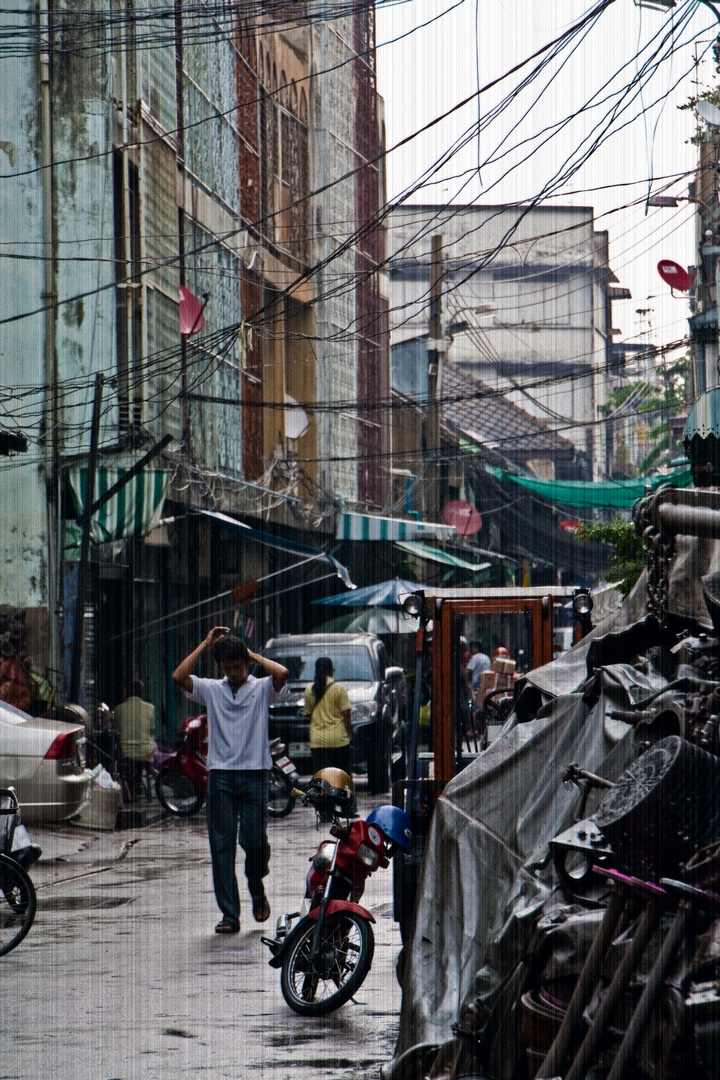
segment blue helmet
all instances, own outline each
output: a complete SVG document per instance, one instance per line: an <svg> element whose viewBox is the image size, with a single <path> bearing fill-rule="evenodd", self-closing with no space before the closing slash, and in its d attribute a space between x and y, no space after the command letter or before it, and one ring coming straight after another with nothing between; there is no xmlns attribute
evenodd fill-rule
<svg viewBox="0 0 720 1080"><path fill-rule="evenodd" d="M367 824L373 824L391 841L405 852L410 854L412 835L411 821L407 813L397 807L390 805L383 805L373 810L366 819Z"/></svg>

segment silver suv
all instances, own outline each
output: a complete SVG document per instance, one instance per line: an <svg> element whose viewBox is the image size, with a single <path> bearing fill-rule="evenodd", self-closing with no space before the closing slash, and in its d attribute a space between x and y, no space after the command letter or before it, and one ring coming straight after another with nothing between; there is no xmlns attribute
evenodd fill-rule
<svg viewBox="0 0 720 1080"><path fill-rule="evenodd" d="M288 747L289 755L301 771L309 772L310 766L309 719L302 710L306 685L314 680L316 658L330 656L335 669L335 679L346 687L352 704L351 718L353 733L351 748L354 772L367 770L368 790L374 793L386 793L392 780L405 777L405 718L407 702L407 687L403 668L389 666L385 646L375 635L367 633L331 633L324 634L283 635L270 639L264 650L264 655L283 664L289 672L288 682L282 699L270 708L270 736L282 738Z"/></svg>

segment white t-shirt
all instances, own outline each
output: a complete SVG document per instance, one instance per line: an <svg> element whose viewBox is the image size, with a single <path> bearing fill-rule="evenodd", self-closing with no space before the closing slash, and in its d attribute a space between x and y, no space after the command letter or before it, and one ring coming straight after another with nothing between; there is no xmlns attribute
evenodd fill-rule
<svg viewBox="0 0 720 1080"><path fill-rule="evenodd" d="M268 707L282 696L273 687L272 677L257 678L251 674L234 695L227 678L213 679L190 676L193 686L192 693L184 692L188 699L206 705L209 739L207 769L236 770L272 769L272 760L269 749L268 720Z"/></svg>

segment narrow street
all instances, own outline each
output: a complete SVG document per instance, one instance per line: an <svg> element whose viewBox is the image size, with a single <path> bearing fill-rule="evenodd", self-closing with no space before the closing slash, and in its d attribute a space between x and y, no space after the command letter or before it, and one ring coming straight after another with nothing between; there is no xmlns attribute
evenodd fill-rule
<svg viewBox="0 0 720 1080"><path fill-rule="evenodd" d="M298 804L288 818L270 823L272 858L268 889L273 915L262 927L255 923L241 886L243 905L241 935L228 938L213 933L218 916L212 889L203 814L189 821L164 820L143 829L107 832L68 825L32 830L33 839L43 847L43 858L31 871L38 893L38 915L25 941L0 960L0 972L4 975L0 1053L4 1080L168 1080L204 1074L217 1080L262 1075L278 1080L331 1077L371 1078L393 1054L400 997L394 967L401 940L392 916L392 870L379 871L368 881L363 902L377 918L375 962L356 1000L322 1020L306 1020L291 1012L281 996L279 973L267 966L269 954L259 937L273 931L278 914L296 910L302 895L308 857L325 834L315 832L313 811ZM358 809L362 816L383 800L360 795Z"/></svg>

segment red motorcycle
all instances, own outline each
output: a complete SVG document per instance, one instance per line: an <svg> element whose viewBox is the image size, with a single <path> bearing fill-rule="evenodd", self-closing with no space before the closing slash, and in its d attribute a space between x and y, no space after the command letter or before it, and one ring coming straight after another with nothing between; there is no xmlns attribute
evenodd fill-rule
<svg viewBox="0 0 720 1080"><path fill-rule="evenodd" d="M409 853L411 845L410 819L405 812L395 806L382 806L371 812L367 819L349 820L354 814L354 787L351 778L340 769L320 770L310 782L301 800L315 809L318 822L331 823L330 834L335 839L322 842L312 857L306 881L305 913L297 912L278 918L275 939L261 938L271 952L270 967L281 968L281 991L286 1002L293 1011L304 1016L322 1016L340 1007L353 997L369 972L374 954L373 915L358 903L363 893L366 880L378 867L386 867L398 849Z"/></svg>
<svg viewBox="0 0 720 1080"><path fill-rule="evenodd" d="M157 748L153 761L156 777L155 783L157 796L164 809L179 816L189 817L198 812L204 801L207 791L208 778L207 761L208 737L206 717L202 715L186 719L181 726L178 746L172 750ZM274 817L286 817L295 805L294 788L299 781L299 775L294 765L285 752L286 748L279 738L269 743L273 763L269 781L268 813Z"/></svg>

